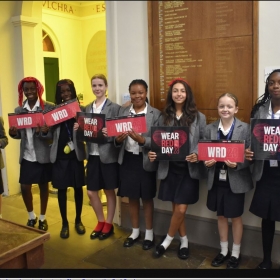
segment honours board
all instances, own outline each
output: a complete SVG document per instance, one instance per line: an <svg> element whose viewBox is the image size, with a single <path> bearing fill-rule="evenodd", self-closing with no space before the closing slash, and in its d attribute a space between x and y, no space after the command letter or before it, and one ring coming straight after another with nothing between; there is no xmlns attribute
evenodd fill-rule
<svg viewBox="0 0 280 280"><path fill-rule="evenodd" d="M164 108L169 81L177 77L185 78L192 88L198 108L206 116L208 124L218 118L216 106L218 96L226 92L234 93L239 98L239 111L237 115L241 120L249 122L251 109L257 97L257 3L252 1L148 1L149 32L149 51L151 102L153 106L161 110Z"/></svg>

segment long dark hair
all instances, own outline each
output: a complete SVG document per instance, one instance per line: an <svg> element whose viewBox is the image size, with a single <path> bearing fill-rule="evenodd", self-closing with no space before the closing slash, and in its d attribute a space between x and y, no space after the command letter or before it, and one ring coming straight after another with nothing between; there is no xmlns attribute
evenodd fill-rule
<svg viewBox="0 0 280 280"><path fill-rule="evenodd" d="M271 75L277 72L279 72L280 74L280 69L275 69L269 74L266 80L265 91L265 93L258 98L255 103L255 104L252 109L251 114L251 118L253 118L255 114L261 106L262 106L268 101L271 99L268 89L268 85Z"/></svg>
<svg viewBox="0 0 280 280"><path fill-rule="evenodd" d="M61 79L63 80L59 80L56 85L55 103L56 105L63 103L63 101L61 97L61 86L65 84L69 85L69 87L71 91L71 99L77 98L76 90L74 84L72 80L68 79Z"/></svg>
<svg viewBox="0 0 280 280"><path fill-rule="evenodd" d="M169 87L166 100L166 105L163 111L164 124L166 125L170 125L174 120L176 116L176 111L175 104L172 98L172 90L174 85L178 83L180 83L184 85L187 95L186 100L182 108L183 114L180 120L181 125L183 125L190 126L194 121L198 113L197 107L194 98L191 88L186 82L186 81L180 79L176 80L176 78Z"/></svg>

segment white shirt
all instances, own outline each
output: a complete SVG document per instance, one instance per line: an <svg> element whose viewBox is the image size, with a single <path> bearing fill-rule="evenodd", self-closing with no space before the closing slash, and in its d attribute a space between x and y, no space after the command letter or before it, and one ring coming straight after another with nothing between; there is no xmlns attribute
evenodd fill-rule
<svg viewBox="0 0 280 280"><path fill-rule="evenodd" d="M33 133L35 133L35 129L37 128L26 128L26 136L25 147L24 151L23 158L29 161L33 162L37 161L35 152L34 148L33 139ZM29 111L37 111L37 109L40 105L39 100L38 98L37 101L32 109L30 107L27 101L23 107L24 108L25 108Z"/></svg>
<svg viewBox="0 0 280 280"><path fill-rule="evenodd" d="M94 101L92 105L92 109L91 112L93 113L100 114L107 99L105 97L105 100L97 107L96 108L96 104ZM90 144L89 153L91 155L95 155L99 156L98 144L96 143L92 143Z"/></svg>
<svg viewBox="0 0 280 280"><path fill-rule="evenodd" d="M267 119L272 119L272 113L271 100L270 102L269 109L267 117ZM280 110L279 110L275 113L274 114L274 119L280 119Z"/></svg>
<svg viewBox="0 0 280 280"><path fill-rule="evenodd" d="M221 119L220 120L218 128L218 131L221 130L224 136L227 136L231 128L234 121L234 119L230 127L226 130L224 128L222 124Z"/></svg>
<svg viewBox="0 0 280 280"><path fill-rule="evenodd" d="M134 154L139 154L139 152L142 152L142 147L139 146L138 142L134 141L131 137L128 137L125 146L125 150ZM143 114L143 112L146 116L147 112L147 103L145 103L146 106L143 111L141 111L137 113L135 111L133 108L133 104L131 107L129 111L130 113L130 115ZM140 135L142 134L140 133L139 133Z"/></svg>

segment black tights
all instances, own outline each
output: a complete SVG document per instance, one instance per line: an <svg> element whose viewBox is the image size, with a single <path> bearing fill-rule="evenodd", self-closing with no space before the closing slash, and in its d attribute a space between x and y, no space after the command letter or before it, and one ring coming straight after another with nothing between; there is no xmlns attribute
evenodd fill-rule
<svg viewBox="0 0 280 280"><path fill-rule="evenodd" d="M262 235L263 255L263 265L266 266L271 266L271 256L273 241L275 230L275 221L268 220L266 219L262 219Z"/></svg>
<svg viewBox="0 0 280 280"><path fill-rule="evenodd" d="M67 214L67 189L59 189L58 192L58 200L60 212L61 214L63 227L68 225ZM81 216L83 200L83 189L81 188L74 188L74 193L76 210L76 214L75 223L77 223L81 222Z"/></svg>

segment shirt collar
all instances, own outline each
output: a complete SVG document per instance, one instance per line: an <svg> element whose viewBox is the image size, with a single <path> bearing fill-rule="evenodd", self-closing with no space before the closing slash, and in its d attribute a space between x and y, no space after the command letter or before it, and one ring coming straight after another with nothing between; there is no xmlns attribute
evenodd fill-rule
<svg viewBox="0 0 280 280"><path fill-rule="evenodd" d="M272 110L271 101L270 101L268 113L268 118L271 118L272 120ZM279 119L280 119L280 110L279 110L275 113L274 114L274 118Z"/></svg>
<svg viewBox="0 0 280 280"><path fill-rule="evenodd" d="M224 130L221 120L220 118L220 120L218 128L218 132L220 129L225 137L229 132L231 128L233 123L231 125L227 130ZM233 121L234 123L234 120Z"/></svg>
<svg viewBox="0 0 280 280"><path fill-rule="evenodd" d="M103 102L101 102L103 103L99 105L98 108L100 108L101 107L102 109L105 102L106 102L107 98L105 98ZM96 105L96 101L94 101L93 104L93 108L96 109L97 109Z"/></svg>
<svg viewBox="0 0 280 280"><path fill-rule="evenodd" d="M41 107L40 106L39 98L38 98L33 108L31 109L28 103L28 101L26 101L23 107L24 108L28 110L29 111L37 111L37 108Z"/></svg>
<svg viewBox="0 0 280 280"><path fill-rule="evenodd" d="M147 106L148 108L147 104L148 106L147 102L145 102L146 108L145 106L144 110L140 111L141 112L136 113L133 107L133 103L131 106L129 110L130 114L144 114L142 113L147 114Z"/></svg>

